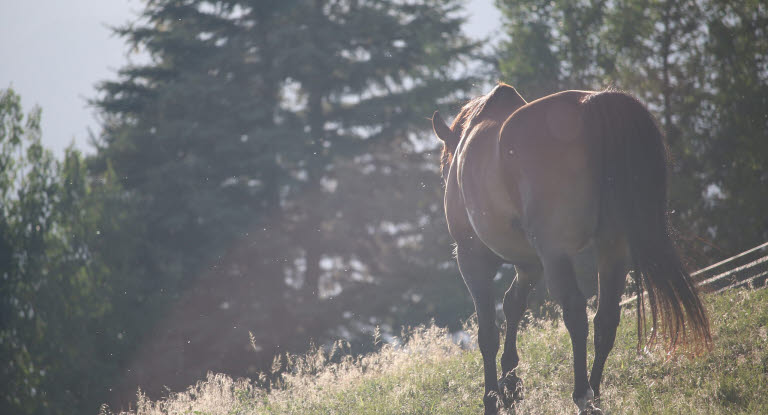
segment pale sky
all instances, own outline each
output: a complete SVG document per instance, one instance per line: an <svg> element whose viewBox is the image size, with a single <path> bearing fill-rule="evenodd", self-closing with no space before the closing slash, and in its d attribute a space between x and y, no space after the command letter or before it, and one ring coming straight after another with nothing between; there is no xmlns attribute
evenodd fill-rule
<svg viewBox="0 0 768 415"><path fill-rule="evenodd" d="M88 107L87 100L96 97L95 85L100 81L115 79L117 70L130 60L135 61L143 56L128 55L128 49L123 40L111 34L110 26L118 26L134 20L144 3L139 0L0 0L0 88L11 86L20 94L26 112L35 104L42 108L43 143L58 155L62 154L64 148L74 141L79 149L89 152L89 129L96 136L100 128L92 107ZM500 15L493 5L493 0L469 0L467 8L471 16L465 30L473 37L488 36L498 30Z"/></svg>

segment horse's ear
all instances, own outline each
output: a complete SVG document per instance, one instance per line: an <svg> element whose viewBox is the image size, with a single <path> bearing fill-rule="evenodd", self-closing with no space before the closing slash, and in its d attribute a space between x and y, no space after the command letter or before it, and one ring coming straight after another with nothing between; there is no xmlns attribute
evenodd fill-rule
<svg viewBox="0 0 768 415"><path fill-rule="evenodd" d="M436 136L448 146L454 146L458 141L456 135L448 126L444 120L440 115L438 111L435 111L432 118L432 123L434 132Z"/></svg>

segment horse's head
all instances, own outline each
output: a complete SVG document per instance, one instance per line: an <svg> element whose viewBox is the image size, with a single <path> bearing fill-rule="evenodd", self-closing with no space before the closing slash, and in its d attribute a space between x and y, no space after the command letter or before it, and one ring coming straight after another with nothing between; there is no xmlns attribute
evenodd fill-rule
<svg viewBox="0 0 768 415"><path fill-rule="evenodd" d="M438 138L443 142L443 147L440 161L441 173L446 182L452 159L458 145L460 138L460 128L457 128L455 121L453 127L449 127L440 115L438 111L435 111L432 118L433 131Z"/></svg>

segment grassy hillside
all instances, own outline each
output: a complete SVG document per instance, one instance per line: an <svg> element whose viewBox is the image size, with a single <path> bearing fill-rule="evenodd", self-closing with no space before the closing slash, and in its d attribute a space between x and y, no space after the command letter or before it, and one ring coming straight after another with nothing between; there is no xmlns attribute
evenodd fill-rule
<svg viewBox="0 0 768 415"><path fill-rule="evenodd" d="M140 398L135 414L475 414L482 413L482 363L479 351L462 349L448 340L444 331L434 326L412 330L404 347L384 346L380 352L358 359L346 357L339 363L329 364L327 353L319 352L295 359L295 373L284 377L284 387L266 394L245 381L234 381L223 375L214 375L185 392L163 401L153 402ZM637 355L634 310L625 310L614 350L607 364L603 385L603 408L613 414L737 414L768 413L768 288L755 291L741 290L706 298L712 322L715 347L711 354L693 359L682 357L669 360L661 349ZM524 329L520 336L521 374L526 388L525 400L509 413L524 414L559 414L576 412L570 398L572 381L570 342L562 322L539 322Z"/></svg>

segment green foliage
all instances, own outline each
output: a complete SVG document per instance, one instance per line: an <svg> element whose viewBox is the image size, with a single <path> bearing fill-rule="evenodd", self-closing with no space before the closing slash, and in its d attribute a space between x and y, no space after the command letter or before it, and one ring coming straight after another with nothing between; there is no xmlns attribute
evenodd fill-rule
<svg viewBox="0 0 768 415"><path fill-rule="evenodd" d="M107 387L104 382L118 367L115 356L120 350L119 337L120 321L114 314L124 312L113 308L120 305L112 299L122 286L116 262L108 266L102 254L102 238L122 226L117 211L109 212L108 202L117 192L110 178L88 177L82 155L70 149L59 162L41 145L40 109L33 110L24 120L18 95L11 88L2 91L0 102L2 165L0 173L0 302L2 321L0 328L0 354L7 357L0 368L3 396L0 408L3 413L68 413L72 410L96 411L98 397L103 396Z"/></svg>
<svg viewBox="0 0 768 415"><path fill-rule="evenodd" d="M768 216L765 208L768 204L768 194L764 191L768 185L768 141L765 134L768 121L768 76L766 69L768 53L768 38L765 31L768 26L768 10L757 2L749 1L736 3L714 0L707 16L707 26L711 36L706 45L708 78L714 91L706 107L708 111L702 118L707 121L704 138L706 152L702 165L704 194L714 184L722 193L709 195L702 209L706 224L711 227L710 234L721 244L743 247L768 238Z"/></svg>
<svg viewBox="0 0 768 415"><path fill-rule="evenodd" d="M575 3L564 1L527 0L523 1L496 1L504 17L504 27L509 37L498 46L497 52L502 77L517 88L526 99L533 99L578 85L582 88L600 84L604 75L612 67L611 55L598 34L604 23L605 0L598 0Z"/></svg>

